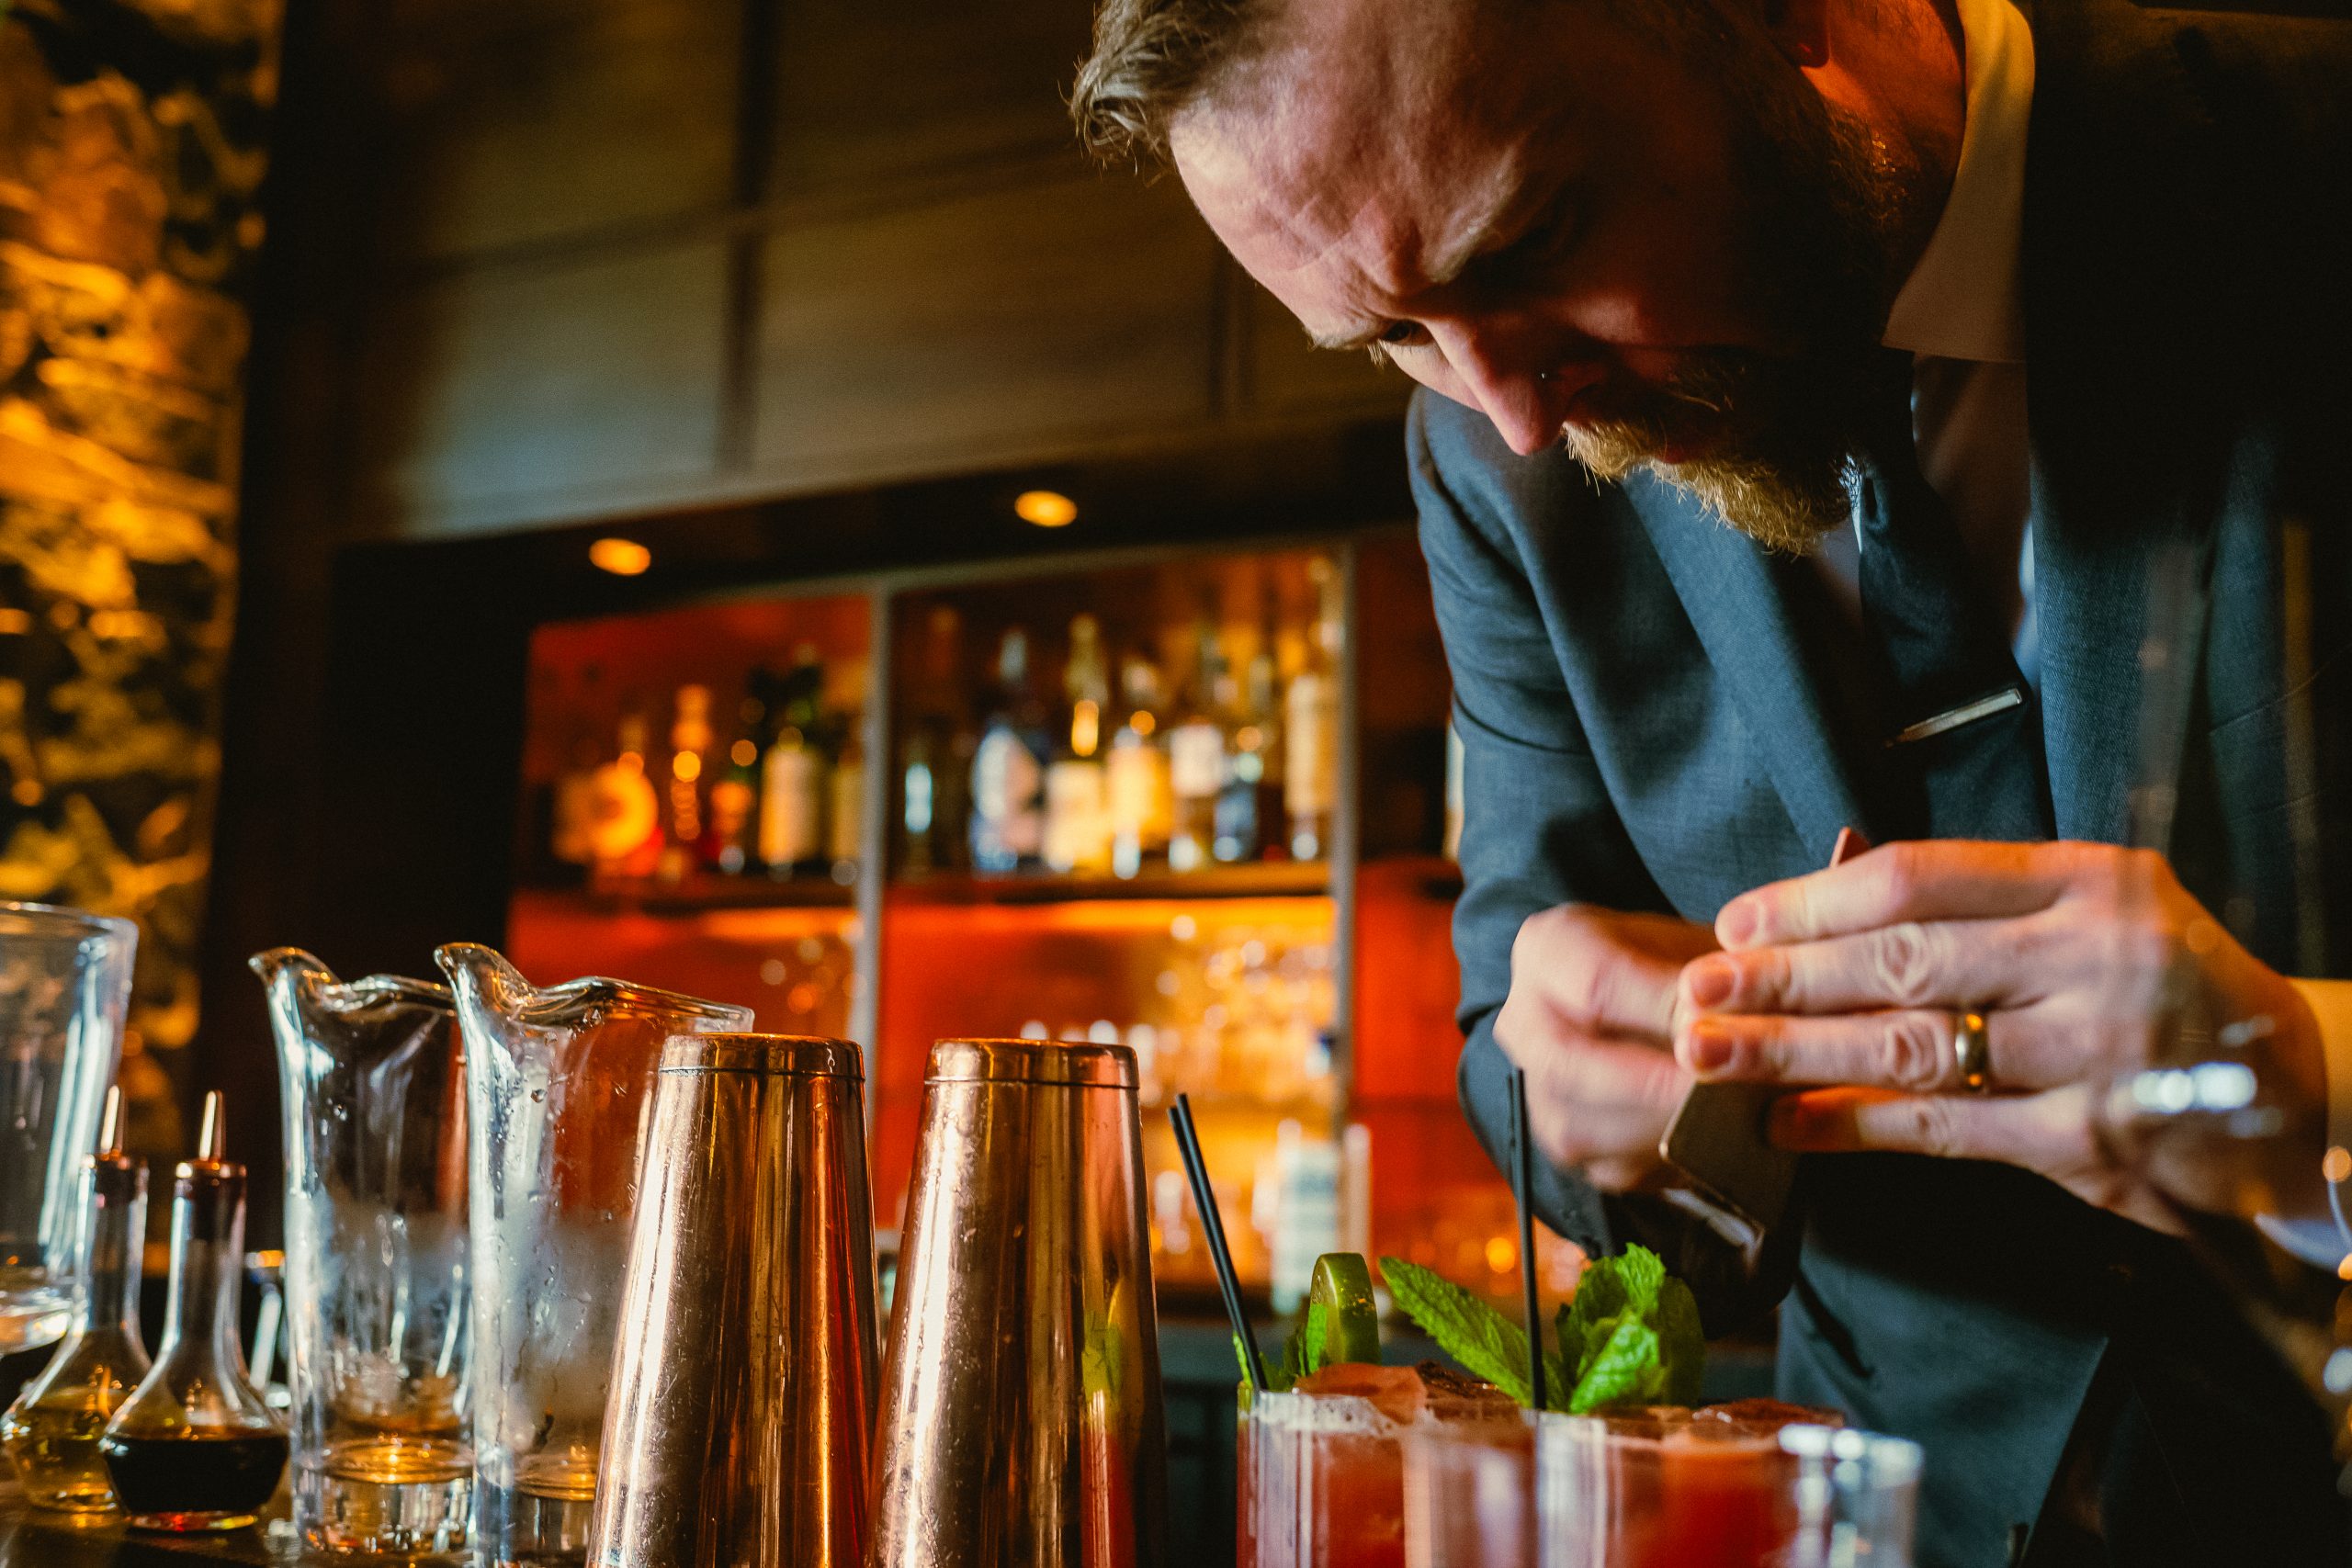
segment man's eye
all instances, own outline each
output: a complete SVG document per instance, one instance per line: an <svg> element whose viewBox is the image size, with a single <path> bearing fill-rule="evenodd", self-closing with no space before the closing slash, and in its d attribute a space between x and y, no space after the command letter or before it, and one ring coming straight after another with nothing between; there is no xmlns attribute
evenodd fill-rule
<svg viewBox="0 0 2352 1568"><path fill-rule="evenodd" d="M1391 324L1381 333L1377 341L1383 347L1391 348L1418 345L1429 341L1427 335L1418 324L1408 321L1400 321Z"/></svg>

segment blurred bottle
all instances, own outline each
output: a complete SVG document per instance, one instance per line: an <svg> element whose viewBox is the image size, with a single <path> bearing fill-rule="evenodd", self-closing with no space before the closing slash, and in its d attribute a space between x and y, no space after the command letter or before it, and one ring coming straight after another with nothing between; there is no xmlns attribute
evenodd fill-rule
<svg viewBox="0 0 2352 1568"><path fill-rule="evenodd" d="M976 749L971 770L970 846L974 870L1000 874L1035 866L1041 857L1043 829L1042 797L1046 758L1050 748L1046 712L1032 685L1027 634L1018 626L1007 629L1000 645L991 712Z"/></svg>
<svg viewBox="0 0 2352 1568"><path fill-rule="evenodd" d="M976 744L961 716L957 682L961 629L959 613L945 604L930 610L909 691L909 714L900 747L899 866L910 874L953 869L965 863L966 818L971 755Z"/></svg>
<svg viewBox="0 0 2352 1568"><path fill-rule="evenodd" d="M576 702L569 706L563 719L564 754L554 791L550 847L554 862L579 874L594 862L594 829L596 817L596 770L604 759L597 728L601 722L601 670L594 663L585 666Z"/></svg>
<svg viewBox="0 0 2352 1568"><path fill-rule="evenodd" d="M662 848L661 802L646 763L650 726L635 696L625 697L617 729L617 753L595 769L592 781L593 807L589 837L593 864L600 876L631 878L651 874Z"/></svg>
<svg viewBox="0 0 2352 1568"><path fill-rule="evenodd" d="M1342 636L1340 580L1332 560L1319 557L1310 569L1317 590L1317 609L1304 666L1291 681L1285 698L1284 803L1293 857L1301 861L1324 859L1329 855L1339 783L1339 674Z"/></svg>
<svg viewBox="0 0 2352 1568"><path fill-rule="evenodd" d="M673 884L682 882L696 869L707 829L706 808L706 771L717 739L709 716L710 693L707 685L683 684L675 694L667 764L665 835L656 869L660 879Z"/></svg>
<svg viewBox="0 0 2352 1568"><path fill-rule="evenodd" d="M1339 1250L1343 1235L1341 1192L1344 1163L1340 1145L1328 1138L1307 1138L1297 1121L1285 1120L1279 1124L1274 1159L1275 1186L1272 1231L1271 1292L1275 1312L1288 1314L1297 1310L1308 1291L1316 1260L1325 1253Z"/></svg>
<svg viewBox="0 0 2352 1568"><path fill-rule="evenodd" d="M1164 863L1172 822L1172 799L1169 760L1159 730L1161 698L1158 672L1149 660L1136 655L1126 660L1123 671L1125 717L1109 745L1106 784L1113 870L1122 878L1133 878L1145 867Z"/></svg>
<svg viewBox="0 0 2352 1568"><path fill-rule="evenodd" d="M1214 855L1219 862L1235 863L1287 856L1283 840L1282 725L1275 660L1271 651L1261 649L1250 660L1232 736L1225 784L1217 799Z"/></svg>
<svg viewBox="0 0 2352 1568"><path fill-rule="evenodd" d="M1227 778L1227 734L1219 716L1218 693L1227 676L1211 605L1205 600L1194 633L1193 664L1182 702L1182 719L1170 730L1169 746L1173 817L1169 845L1169 866L1177 873L1197 870L1212 863L1216 838L1217 802Z"/></svg>
<svg viewBox="0 0 2352 1568"><path fill-rule="evenodd" d="M802 643L796 650L794 667L779 685L775 731L762 761L758 843L760 857L772 878L786 879L818 863L825 847L823 826L828 784L826 761L817 737L825 672L813 644Z"/></svg>
<svg viewBox="0 0 2352 1568"><path fill-rule="evenodd" d="M757 696L745 696L738 709L740 736L727 749L727 767L710 787L708 805L707 862L720 873L735 876L752 868L756 855L758 786L761 749L759 738L765 713L765 704Z"/></svg>
<svg viewBox="0 0 2352 1568"><path fill-rule="evenodd" d="M1091 614L1080 614L1071 621L1064 679L1064 702L1056 725L1054 755L1046 776L1043 859L1056 872L1102 873L1112 869L1112 828L1106 798L1105 726L1109 690L1097 619Z"/></svg>
<svg viewBox="0 0 2352 1568"><path fill-rule="evenodd" d="M851 660L835 665L826 701L828 733L832 737L833 757L827 817L827 838L831 876L844 886L854 880L862 845L865 781L865 755L863 732L868 667L864 660Z"/></svg>

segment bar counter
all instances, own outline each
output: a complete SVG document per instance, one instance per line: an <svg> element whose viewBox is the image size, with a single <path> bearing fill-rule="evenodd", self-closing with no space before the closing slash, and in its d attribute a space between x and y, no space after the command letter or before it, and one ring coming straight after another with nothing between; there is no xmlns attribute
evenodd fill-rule
<svg viewBox="0 0 2352 1568"><path fill-rule="evenodd" d="M26 1509L19 1486L12 1474L0 1483L0 1568L171 1568L175 1565L208 1562L250 1564L292 1564L303 1561L288 1513L288 1497L283 1488L272 1501L262 1525L212 1535L171 1536L128 1530L118 1517L79 1527L62 1522L65 1517Z"/></svg>

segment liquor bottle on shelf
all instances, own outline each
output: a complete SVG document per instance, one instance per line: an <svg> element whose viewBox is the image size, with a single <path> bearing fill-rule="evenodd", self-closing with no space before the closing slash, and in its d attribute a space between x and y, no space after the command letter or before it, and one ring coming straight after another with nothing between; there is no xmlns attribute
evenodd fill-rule
<svg viewBox="0 0 2352 1568"><path fill-rule="evenodd" d="M997 687L991 714L976 748L971 773L970 846L974 870L1002 874L1035 866L1042 850L1044 761L1050 748L1045 711L1031 683L1026 632L1015 626L1003 633L997 663Z"/></svg>
<svg viewBox="0 0 2352 1568"><path fill-rule="evenodd" d="M1263 649L1250 659L1237 723L1232 734L1226 784L1217 797L1214 855L1219 862L1233 863L1284 856L1282 804L1283 751L1275 659Z"/></svg>
<svg viewBox="0 0 2352 1568"><path fill-rule="evenodd" d="M1080 614L1071 621L1064 682L1065 700L1056 726L1053 757L1046 776L1042 855L1048 868L1057 872L1106 873L1112 866L1112 833L1105 792L1104 721L1109 694L1097 619L1091 614Z"/></svg>
<svg viewBox="0 0 2352 1568"><path fill-rule="evenodd" d="M823 823L827 792L827 764L817 737L824 671L814 645L803 643L796 651L794 667L779 686L775 732L763 758L758 841L760 856L771 878L787 879L819 860L824 848Z"/></svg>
<svg viewBox="0 0 2352 1568"><path fill-rule="evenodd" d="M603 758L598 739L601 671L594 663L584 667L578 699L565 713L563 755L554 791L550 850L553 860L573 878L584 873L595 859L594 832L596 817L596 772Z"/></svg>
<svg viewBox="0 0 2352 1568"><path fill-rule="evenodd" d="M1158 672L1148 660L1134 655L1123 665L1124 719L1108 746L1105 785L1111 829L1112 868L1118 876L1131 879L1148 866L1165 863L1173 813L1169 759L1159 732L1160 694Z"/></svg>
<svg viewBox="0 0 2352 1568"><path fill-rule="evenodd" d="M1227 776L1227 734L1218 716L1217 695L1225 667L1215 622L1205 605L1195 631L1194 667L1187 685L1181 721L1170 729L1168 741L1173 811L1169 848L1169 867L1177 873L1197 870L1212 863L1216 829L1216 806Z"/></svg>
<svg viewBox="0 0 2352 1568"><path fill-rule="evenodd" d="M1303 861L1325 859L1329 853L1339 781L1339 661L1341 655L1340 582L1332 561L1319 557L1311 569L1317 589L1317 610L1304 667L1292 680L1285 696L1284 799L1293 857Z"/></svg>
<svg viewBox="0 0 2352 1568"><path fill-rule="evenodd" d="M758 738L766 709L763 700L748 695L739 706L740 735L727 749L727 766L711 784L708 798L707 863L722 874L738 875L752 868L756 852L758 784L761 750Z"/></svg>
<svg viewBox="0 0 2352 1568"><path fill-rule="evenodd" d="M921 653L915 662L909 693L909 715L899 756L899 861L903 871L916 874L958 867L965 863L966 808L971 756L977 743L963 717L956 694L962 618L951 605L935 605L926 618Z"/></svg>
<svg viewBox="0 0 2352 1568"><path fill-rule="evenodd" d="M636 697L625 697L618 729L618 752L596 769L591 782L594 794L590 841L593 863L599 876L630 879L651 874L662 848L662 805L647 767L650 725Z"/></svg>
<svg viewBox="0 0 2352 1568"><path fill-rule="evenodd" d="M716 739L709 717L711 693L707 685L683 684L675 694L667 772L665 839L657 866L658 877L672 884L683 882L698 868L707 830L705 774Z"/></svg>
<svg viewBox="0 0 2352 1568"><path fill-rule="evenodd" d="M827 813L827 842L832 879L843 886L854 882L861 852L865 771L863 727L867 666L864 660L850 660L831 667L838 678L828 682L826 728L832 739L833 758Z"/></svg>

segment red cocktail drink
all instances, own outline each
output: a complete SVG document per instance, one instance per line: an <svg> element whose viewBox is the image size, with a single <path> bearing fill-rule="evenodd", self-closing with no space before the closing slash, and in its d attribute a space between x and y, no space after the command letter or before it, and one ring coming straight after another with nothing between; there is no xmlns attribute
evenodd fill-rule
<svg viewBox="0 0 2352 1568"><path fill-rule="evenodd" d="M1239 1424L1238 1557L1241 1568L1406 1568L1403 1438L1417 1425L1512 1408L1507 1396L1447 1382L1434 1387L1414 1370L1342 1363L1303 1378L1291 1393L1259 1394Z"/></svg>

